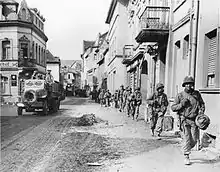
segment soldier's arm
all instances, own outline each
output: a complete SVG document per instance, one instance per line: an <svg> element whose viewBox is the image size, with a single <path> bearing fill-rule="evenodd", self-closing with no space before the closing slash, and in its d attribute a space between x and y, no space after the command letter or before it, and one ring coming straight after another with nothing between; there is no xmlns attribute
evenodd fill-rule
<svg viewBox="0 0 220 172"><path fill-rule="evenodd" d="M183 107L180 100L182 100L180 98L180 94L178 94L175 99L173 105L172 104L171 108L173 112L177 112L183 108Z"/></svg>
<svg viewBox="0 0 220 172"><path fill-rule="evenodd" d="M147 98L146 103L150 105L153 105L154 101L154 94L151 95Z"/></svg>
<svg viewBox="0 0 220 172"><path fill-rule="evenodd" d="M198 91L198 93L199 97L198 95L199 99L199 114L202 113L206 112L205 111L205 104L202 97L200 93Z"/></svg>
<svg viewBox="0 0 220 172"><path fill-rule="evenodd" d="M168 100L166 94L164 94L164 100L163 104L161 108L161 112L164 114L166 112L168 104Z"/></svg>

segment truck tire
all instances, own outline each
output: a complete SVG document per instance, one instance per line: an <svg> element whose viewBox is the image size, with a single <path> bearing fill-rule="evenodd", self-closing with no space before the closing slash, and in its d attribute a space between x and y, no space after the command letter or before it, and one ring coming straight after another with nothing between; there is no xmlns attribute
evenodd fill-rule
<svg viewBox="0 0 220 172"><path fill-rule="evenodd" d="M43 113L42 111L43 115L46 115L44 116L48 115L49 112L48 103L47 101L44 101L43 108Z"/></svg>
<svg viewBox="0 0 220 172"><path fill-rule="evenodd" d="M18 116L22 116L23 114L23 110L20 106L19 108L18 106L17 111Z"/></svg>

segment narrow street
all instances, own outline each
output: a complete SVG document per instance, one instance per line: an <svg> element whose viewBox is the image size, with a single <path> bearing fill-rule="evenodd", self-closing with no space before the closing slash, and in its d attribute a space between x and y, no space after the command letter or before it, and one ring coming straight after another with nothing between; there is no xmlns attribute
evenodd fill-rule
<svg viewBox="0 0 220 172"><path fill-rule="evenodd" d="M1 122L1 164L0 171L5 172L10 172L14 171L19 172L67 172L71 171L75 172L100 171L128 172L156 171L160 172L189 171L209 171L216 172L220 170L220 162L212 159L208 155L201 152L193 152L192 157L192 166L184 166L180 148L179 140L175 138L164 136L162 140L157 140L150 136L149 127L144 121L142 115L138 121L134 121L123 113L119 113L116 109L108 107L103 107L85 98L76 98L68 97L61 103L61 109L58 113L45 116L40 116L35 114L25 113L24 116L6 116L6 110L2 113ZM98 122L92 126L79 126L76 119L84 114L90 114L94 113ZM91 166L87 163L97 163Z"/></svg>

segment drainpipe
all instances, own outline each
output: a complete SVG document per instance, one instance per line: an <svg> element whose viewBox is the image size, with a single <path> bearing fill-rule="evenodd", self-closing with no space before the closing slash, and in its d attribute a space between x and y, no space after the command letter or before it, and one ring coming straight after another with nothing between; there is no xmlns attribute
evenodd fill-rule
<svg viewBox="0 0 220 172"><path fill-rule="evenodd" d="M190 75L194 77L195 79L196 75L196 61L197 51L198 33L199 17L199 8L200 0L197 0L195 6L194 14L192 20L192 24L191 22L192 26L191 25L192 29L191 46L192 49L191 50L190 69ZM193 22L193 18L195 19L195 23Z"/></svg>

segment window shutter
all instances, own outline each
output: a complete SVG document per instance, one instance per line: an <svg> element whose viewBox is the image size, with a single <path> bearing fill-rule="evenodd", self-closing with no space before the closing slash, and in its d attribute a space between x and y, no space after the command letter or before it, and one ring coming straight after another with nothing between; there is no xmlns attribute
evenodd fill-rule
<svg viewBox="0 0 220 172"><path fill-rule="evenodd" d="M209 40L208 53L208 75L216 74L215 73L215 63L217 56L217 38L216 36L214 37Z"/></svg>

